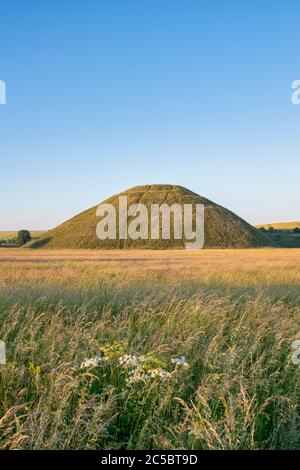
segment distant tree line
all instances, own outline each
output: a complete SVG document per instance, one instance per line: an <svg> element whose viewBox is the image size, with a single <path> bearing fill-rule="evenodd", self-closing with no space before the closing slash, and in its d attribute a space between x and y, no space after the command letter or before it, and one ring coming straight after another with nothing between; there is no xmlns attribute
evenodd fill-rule
<svg viewBox="0 0 300 470"><path fill-rule="evenodd" d="M1 246L8 245L16 245L16 238L12 238L8 239L0 239L0 246L3 245Z"/></svg>
<svg viewBox="0 0 300 470"><path fill-rule="evenodd" d="M296 227L293 229L275 229L273 226L269 225L268 228L264 227L260 227L259 230L266 233L279 233L285 230L291 233L300 233L300 227Z"/></svg>
<svg viewBox="0 0 300 470"><path fill-rule="evenodd" d="M29 241L31 240L31 235L29 231L27 230L20 230L17 234L17 239L16 237L17 245L20 246L21 246L25 244Z"/></svg>
<svg viewBox="0 0 300 470"><path fill-rule="evenodd" d="M22 246L26 244L27 242L31 240L31 235L29 231L27 230L20 230L19 232L18 230L16 237L8 239L1 239L0 241L0 245L5 246Z"/></svg>

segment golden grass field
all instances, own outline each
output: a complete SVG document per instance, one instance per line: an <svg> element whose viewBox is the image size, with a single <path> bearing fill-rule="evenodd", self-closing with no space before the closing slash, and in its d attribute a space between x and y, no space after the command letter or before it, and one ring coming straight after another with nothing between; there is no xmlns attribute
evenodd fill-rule
<svg viewBox="0 0 300 470"><path fill-rule="evenodd" d="M300 337L300 249L216 250L188 251L183 250L163 251L34 250L0 248L0 337L7 345L7 364L0 367L0 449L277 449L300 448L300 398L299 367L291 362L292 342Z"/></svg>
<svg viewBox="0 0 300 470"><path fill-rule="evenodd" d="M16 232L8 231L0 231L0 240L6 239L10 239L15 237L16 236Z"/></svg>
<svg viewBox="0 0 300 470"><path fill-rule="evenodd" d="M295 221L291 222L285 222L266 224L262 224L255 226L258 228L259 228L263 227L267 229L271 226L275 229L286 230L292 230L295 228L300 228L300 221Z"/></svg>

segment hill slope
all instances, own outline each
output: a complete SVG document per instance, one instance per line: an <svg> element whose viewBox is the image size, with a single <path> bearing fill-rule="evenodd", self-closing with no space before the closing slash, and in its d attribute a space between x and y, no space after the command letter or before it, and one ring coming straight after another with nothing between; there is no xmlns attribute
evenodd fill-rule
<svg viewBox="0 0 300 470"><path fill-rule="evenodd" d="M175 203L184 204L205 204L205 248L251 247L274 246L273 242L255 228L230 211L205 198L200 196L181 186L169 185L149 185L135 187L107 199L104 203L114 204L118 215L118 204L120 195L128 197L128 206L135 203L141 203L150 208L150 204L159 204L166 203L170 205ZM72 218L54 229L47 232L38 240L28 243L30 248L87 248L91 249L104 248L150 248L154 249L183 248L184 244L183 240L176 240L172 238L168 240L118 240L99 240L96 235L96 226L100 219L96 214L97 205Z"/></svg>

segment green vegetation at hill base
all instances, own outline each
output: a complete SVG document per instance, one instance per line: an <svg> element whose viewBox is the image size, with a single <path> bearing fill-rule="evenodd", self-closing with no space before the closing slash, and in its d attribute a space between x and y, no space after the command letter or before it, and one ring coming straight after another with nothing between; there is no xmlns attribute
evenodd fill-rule
<svg viewBox="0 0 300 470"><path fill-rule="evenodd" d="M0 246L15 246L16 244L17 235L18 231L0 231ZM42 236L44 232L42 231L30 231L31 236L33 241Z"/></svg>
<svg viewBox="0 0 300 470"><path fill-rule="evenodd" d="M266 235L271 239L279 246L283 248L300 248L300 233L294 233L290 231L282 230L276 230L275 232L269 233Z"/></svg>
<svg viewBox="0 0 300 470"><path fill-rule="evenodd" d="M284 222L280 223L268 224L260 225L255 226L271 239L279 246L285 248L300 248L300 222Z"/></svg>

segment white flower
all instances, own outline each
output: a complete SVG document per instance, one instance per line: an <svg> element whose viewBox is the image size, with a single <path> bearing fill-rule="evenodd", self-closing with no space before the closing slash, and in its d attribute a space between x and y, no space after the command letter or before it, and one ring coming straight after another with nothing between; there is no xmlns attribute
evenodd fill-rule
<svg viewBox="0 0 300 470"><path fill-rule="evenodd" d="M136 373L132 375L127 379L126 380L127 385L131 385L131 384L139 382L144 381L144 378L142 374Z"/></svg>
<svg viewBox="0 0 300 470"><path fill-rule="evenodd" d="M139 359L137 356L133 355L134 356L126 354L119 358L119 363L125 367L136 366L139 364Z"/></svg>
<svg viewBox="0 0 300 470"><path fill-rule="evenodd" d="M151 378L156 378L158 377L163 378L167 378L171 377L171 373L168 372L160 368L155 368L157 369L152 369L150 372Z"/></svg>
<svg viewBox="0 0 300 470"><path fill-rule="evenodd" d="M153 359L149 356L146 356L142 355L138 357L139 362L144 363L153 361L151 360Z"/></svg>
<svg viewBox="0 0 300 470"><path fill-rule="evenodd" d="M106 357L105 359L102 355L99 355L92 358L87 358L81 363L80 368L96 367L102 362L106 361Z"/></svg>
<svg viewBox="0 0 300 470"><path fill-rule="evenodd" d="M177 366L181 366L187 368L189 367L189 365L186 360L185 356L182 356L177 358L173 358L172 357L171 362Z"/></svg>

